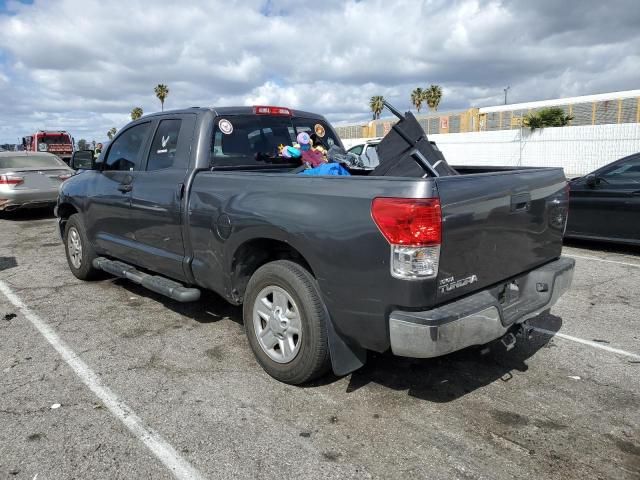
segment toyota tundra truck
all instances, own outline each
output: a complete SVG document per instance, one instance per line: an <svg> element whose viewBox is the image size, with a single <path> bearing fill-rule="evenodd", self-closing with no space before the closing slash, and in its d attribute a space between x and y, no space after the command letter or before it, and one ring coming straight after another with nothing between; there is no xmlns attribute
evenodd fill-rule
<svg viewBox="0 0 640 480"><path fill-rule="evenodd" d="M368 350L418 358L435 357L510 336L528 320L550 309L571 284L575 261L561 255L563 233L567 219L568 187L561 168L449 168L450 174L439 174L436 166L417 175L403 174L395 167L340 176L300 175L300 161L279 155L283 146L293 145L301 131L313 135L327 150L342 143L329 123L320 115L280 106L194 108L148 115L123 127L91 168L61 184L56 212L70 270L80 280L94 279L105 273L128 279L178 302L198 301L202 289L215 292L234 305L242 305L244 325L251 350L266 372L284 383L301 384L332 370L342 376L364 365ZM418 146L429 143L423 131L415 149L405 133L400 132L410 144L399 154L425 159ZM387 155L380 144L381 166Z"/></svg>

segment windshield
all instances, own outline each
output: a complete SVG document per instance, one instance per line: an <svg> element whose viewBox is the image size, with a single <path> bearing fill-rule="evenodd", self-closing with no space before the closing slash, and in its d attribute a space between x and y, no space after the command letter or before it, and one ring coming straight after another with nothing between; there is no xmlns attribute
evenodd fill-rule
<svg viewBox="0 0 640 480"><path fill-rule="evenodd" d="M38 143L46 143L47 145L60 144L69 145L71 142L67 135L38 135Z"/></svg>
<svg viewBox="0 0 640 480"><path fill-rule="evenodd" d="M321 139L326 148L338 142L332 131L325 122L315 119L293 118L286 116L254 115L235 115L216 119L211 150L211 161L215 167L249 167L270 164L280 164L284 166L296 166L301 164L300 159L285 158L280 155L280 146L292 146L296 141L297 134L304 131L311 133L322 134Z"/></svg>
<svg viewBox="0 0 640 480"><path fill-rule="evenodd" d="M68 167L65 163L54 156L43 156L23 155L25 156L5 157L0 157L0 169L6 169L27 168L31 167L40 168L53 168Z"/></svg>

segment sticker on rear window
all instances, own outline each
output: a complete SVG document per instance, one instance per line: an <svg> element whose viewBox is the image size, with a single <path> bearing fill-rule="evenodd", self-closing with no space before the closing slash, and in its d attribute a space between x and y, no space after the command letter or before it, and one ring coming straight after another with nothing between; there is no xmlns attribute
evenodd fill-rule
<svg viewBox="0 0 640 480"><path fill-rule="evenodd" d="M231 134L233 131L233 126L229 120L225 119L221 119L218 125L221 132L227 135Z"/></svg>
<svg viewBox="0 0 640 480"><path fill-rule="evenodd" d="M166 149L167 144L170 139L170 136L167 136L166 139L163 135L161 139L162 148L156 151L157 154L167 153L168 151L167 147Z"/></svg>
<svg viewBox="0 0 640 480"><path fill-rule="evenodd" d="M321 138L325 136L325 129L321 124L317 124L314 126L314 130L317 136L321 137Z"/></svg>

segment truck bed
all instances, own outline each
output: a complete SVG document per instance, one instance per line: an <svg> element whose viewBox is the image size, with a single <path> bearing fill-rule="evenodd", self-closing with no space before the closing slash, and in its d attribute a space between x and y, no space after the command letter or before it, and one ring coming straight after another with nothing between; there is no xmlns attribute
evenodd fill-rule
<svg viewBox="0 0 640 480"><path fill-rule="evenodd" d="M233 256L244 243L261 238L287 242L304 256L320 285L327 307L341 335L355 337L368 348L379 351L388 349L386 316L390 305L409 310L431 308L491 285L499 284L560 256L564 223L560 217L567 202L566 182L562 169L513 169L436 178L410 178L363 176L341 177L309 177L274 171L198 172L192 184L188 209L194 274L203 286L234 300L234 292L242 292L245 280L234 274ZM371 218L371 201L379 197L408 198L440 198L442 212L442 239L439 274L436 279L408 281L394 278L389 274L389 245ZM220 229L213 218L231 222L229 239ZM218 275L222 272L232 272L226 276Z"/></svg>

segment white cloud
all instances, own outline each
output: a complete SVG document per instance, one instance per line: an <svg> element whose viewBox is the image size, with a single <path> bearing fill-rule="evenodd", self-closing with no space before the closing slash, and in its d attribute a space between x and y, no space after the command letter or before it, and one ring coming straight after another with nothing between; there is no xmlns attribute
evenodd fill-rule
<svg viewBox="0 0 640 480"><path fill-rule="evenodd" d="M164 106L171 108L206 105L280 104L324 113L333 121L369 119L368 97L382 93L401 108L409 108L409 92L415 87L438 83L445 88L441 111L501 102L504 86L511 85L510 100L519 101L637 88L640 44L640 12L634 0L613 2L551 1L394 1L325 1L321 3L301 0L201 1L187 2L130 0L119 3L78 0L38 0L32 5L11 4L7 13L0 16L0 142L14 142L36 128L64 128L79 137L102 139L111 126L122 127L133 106L142 106L147 113L160 108L152 88L158 83L166 83L171 91Z"/></svg>

